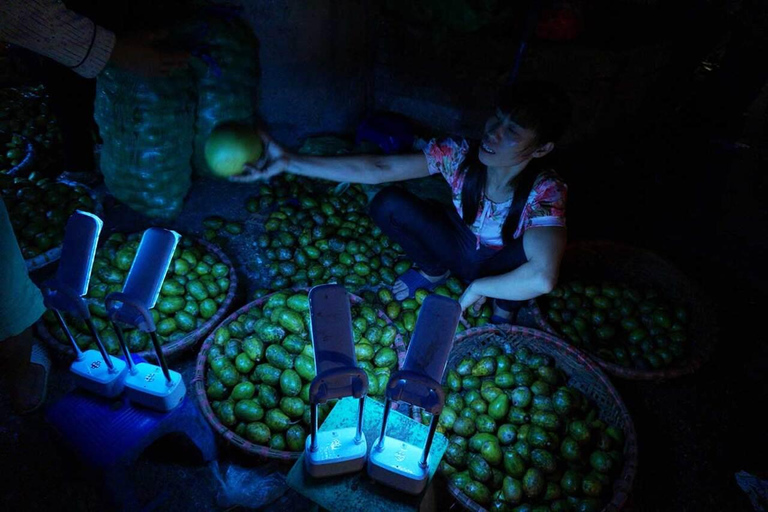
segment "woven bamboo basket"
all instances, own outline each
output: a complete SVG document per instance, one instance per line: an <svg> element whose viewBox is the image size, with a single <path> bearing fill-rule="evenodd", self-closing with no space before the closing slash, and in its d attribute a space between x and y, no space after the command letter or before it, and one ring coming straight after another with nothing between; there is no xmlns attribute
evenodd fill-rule
<svg viewBox="0 0 768 512"><path fill-rule="evenodd" d="M35 257L25 260L26 265L29 272L35 271L56 261L60 258L61 255L62 245L52 248L45 252ZM97 193L90 188L82 184L61 179L57 180L58 181L72 187L82 187L94 202L94 209L93 213L99 217L103 217L104 213L101 199Z"/></svg>
<svg viewBox="0 0 768 512"><path fill-rule="evenodd" d="M664 298L685 308L689 312L688 339L689 346L686 357L670 366L655 370L646 370L624 367L605 360L589 352L589 356L598 362L603 369L614 376L635 380L663 380L692 373L711 357L717 338L717 324L713 305L710 299L676 267L651 251L605 241L589 241L569 245L563 259L560 279L566 281L572 278L587 280L612 281L623 283L639 288L652 287ZM539 300L535 299L530 302L531 312L538 326L546 332L562 337L561 333L544 318Z"/></svg>
<svg viewBox="0 0 768 512"><path fill-rule="evenodd" d="M215 314L198 328L176 341L162 345L163 354L167 357L174 356L194 346L210 332L217 325L230 309L235 298L237 286L237 276L236 271L231 261L219 247L205 240L192 237L186 237L203 246L208 251L216 255L229 269L230 286L224 301L220 305ZM37 323L36 329L39 336L51 347L62 356L74 356L74 352L69 343L63 343L53 336L41 318ZM145 350L136 354L145 358L155 358L154 350Z"/></svg>
<svg viewBox="0 0 768 512"><path fill-rule="evenodd" d="M24 141L25 155L23 159L15 166L9 169L7 173L8 176L16 177L18 176L26 178L33 169L37 159L37 153L34 144L26 137L16 134L7 134L10 135L18 135ZM0 135L4 135L8 133L0 131Z"/></svg>
<svg viewBox="0 0 768 512"><path fill-rule="evenodd" d="M196 399L204 415L215 431L222 435L228 442L244 452L266 458L286 461L298 459L302 452L282 451L253 443L238 435L222 423L212 410L206 391L207 356L214 344L214 335L216 330L227 325L255 307L261 307L275 292L259 298L249 303L232 313L217 326L206 339L199 353L196 364L195 375L192 381ZM398 358L398 368L402 367L404 361L406 350L402 335L397 333L394 343ZM351 305L363 302L363 298L349 293ZM381 311L377 311L377 315L391 325L391 320ZM305 288L291 288L293 292L309 291Z"/></svg>
<svg viewBox="0 0 768 512"><path fill-rule="evenodd" d="M585 354L551 335L534 329L505 325L487 325L468 330L457 335L447 366L454 369L465 356L478 353L488 346L497 346L507 353L526 347L532 351L551 356L557 365L568 377L567 385L576 388L595 404L603 421L622 430L625 438L625 444L623 452L624 464L619 477L614 481L612 497L602 512L615 512L621 510L628 501L637 467L637 441L633 422L626 407L618 393L602 370ZM458 502L467 509L477 512L486 512L485 508L472 500L459 489L448 481L448 489Z"/></svg>

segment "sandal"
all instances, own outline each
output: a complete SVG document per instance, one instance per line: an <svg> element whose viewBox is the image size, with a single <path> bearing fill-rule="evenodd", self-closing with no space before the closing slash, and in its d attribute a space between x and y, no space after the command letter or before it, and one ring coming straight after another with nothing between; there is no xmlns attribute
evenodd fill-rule
<svg viewBox="0 0 768 512"><path fill-rule="evenodd" d="M511 324L513 323L512 318L506 318L499 316L501 315L493 314L489 319L489 323L494 325Z"/></svg>
<svg viewBox="0 0 768 512"><path fill-rule="evenodd" d="M501 315L494 313L489 319L489 323L497 325L506 324L515 325L517 320L517 316L520 310L520 308L513 310L507 310L502 308L494 303L494 310L498 309L499 310L509 313L509 316L506 318Z"/></svg>
<svg viewBox="0 0 768 512"><path fill-rule="evenodd" d="M406 298L413 298L417 289L424 289L431 291L446 282L449 276L447 276L437 281L433 282L424 277L420 272L412 268L401 275L398 279L406 285L408 289L408 296L397 300L403 300Z"/></svg>

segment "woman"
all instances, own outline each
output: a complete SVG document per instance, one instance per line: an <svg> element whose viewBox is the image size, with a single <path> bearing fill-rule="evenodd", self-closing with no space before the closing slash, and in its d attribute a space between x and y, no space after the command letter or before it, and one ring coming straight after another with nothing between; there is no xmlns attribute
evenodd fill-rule
<svg viewBox="0 0 768 512"><path fill-rule="evenodd" d="M522 302L549 292L556 284L559 266L566 243L565 215L566 185L545 163L544 157L550 153L570 120L570 105L566 95L557 87L544 83L524 83L508 87L501 92L496 111L486 122L482 142L471 147L466 140L431 140L422 153L384 156L370 155L331 157L300 156L287 152L264 135L268 145L261 165L246 165L244 174L230 179L243 182L266 179L283 172L334 181L374 184L407 180L440 173L450 185L455 208L446 208L429 203L399 188L389 187L379 192L372 201L370 207L372 217L385 233L401 245L417 266L395 281L393 292L398 300L413 296L417 288L434 289L452 274L470 283L460 300L463 310L488 298L494 299L494 323L512 322Z"/></svg>

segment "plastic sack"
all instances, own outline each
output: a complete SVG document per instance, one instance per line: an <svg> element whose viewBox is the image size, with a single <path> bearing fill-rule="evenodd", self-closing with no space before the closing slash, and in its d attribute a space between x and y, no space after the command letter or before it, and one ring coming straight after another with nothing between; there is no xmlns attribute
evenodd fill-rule
<svg viewBox="0 0 768 512"><path fill-rule="evenodd" d="M153 218L171 219L180 212L191 183L191 159L193 147L194 100L192 75L186 71L178 72L168 77L146 79L109 65L98 77L94 114L103 143L100 155L100 166L110 193L133 209Z"/></svg>
<svg viewBox="0 0 768 512"><path fill-rule="evenodd" d="M211 465L214 476L222 486L217 494L217 504L222 507L229 507L240 506L248 508L260 508L277 500L283 496L288 488L283 475L277 471L277 464L271 463L261 467L251 468L241 467L230 463L223 475L216 460Z"/></svg>
<svg viewBox="0 0 768 512"><path fill-rule="evenodd" d="M197 173L207 175L211 174L204 157L204 146L213 128L223 122L234 121L246 124L253 124L256 112L256 87L258 75L257 63L258 51L257 41L250 27L241 20L236 18L228 20L213 18L200 23L196 28L194 53L198 58L193 63L192 67L197 93L193 165Z"/></svg>

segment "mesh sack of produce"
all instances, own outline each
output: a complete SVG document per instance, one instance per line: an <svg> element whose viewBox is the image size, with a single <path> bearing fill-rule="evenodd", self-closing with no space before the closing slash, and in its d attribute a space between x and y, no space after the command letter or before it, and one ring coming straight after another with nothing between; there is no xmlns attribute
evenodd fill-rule
<svg viewBox="0 0 768 512"><path fill-rule="evenodd" d="M193 60L192 66L197 92L193 165L196 172L205 175L211 174L205 159L204 146L211 132L215 126L224 122L233 121L248 124L253 123L256 110L255 87L258 74L257 63L257 41L251 29L240 19L227 20L215 18L200 25L196 54L200 58Z"/></svg>
<svg viewBox="0 0 768 512"><path fill-rule="evenodd" d="M191 182L191 165L194 113L193 81L190 72L178 72L169 77L143 79L114 67L108 67L98 77L95 107L95 117L103 142L101 153L101 169L110 192L118 199L134 209L150 217L168 219L175 217L180 211Z"/></svg>

